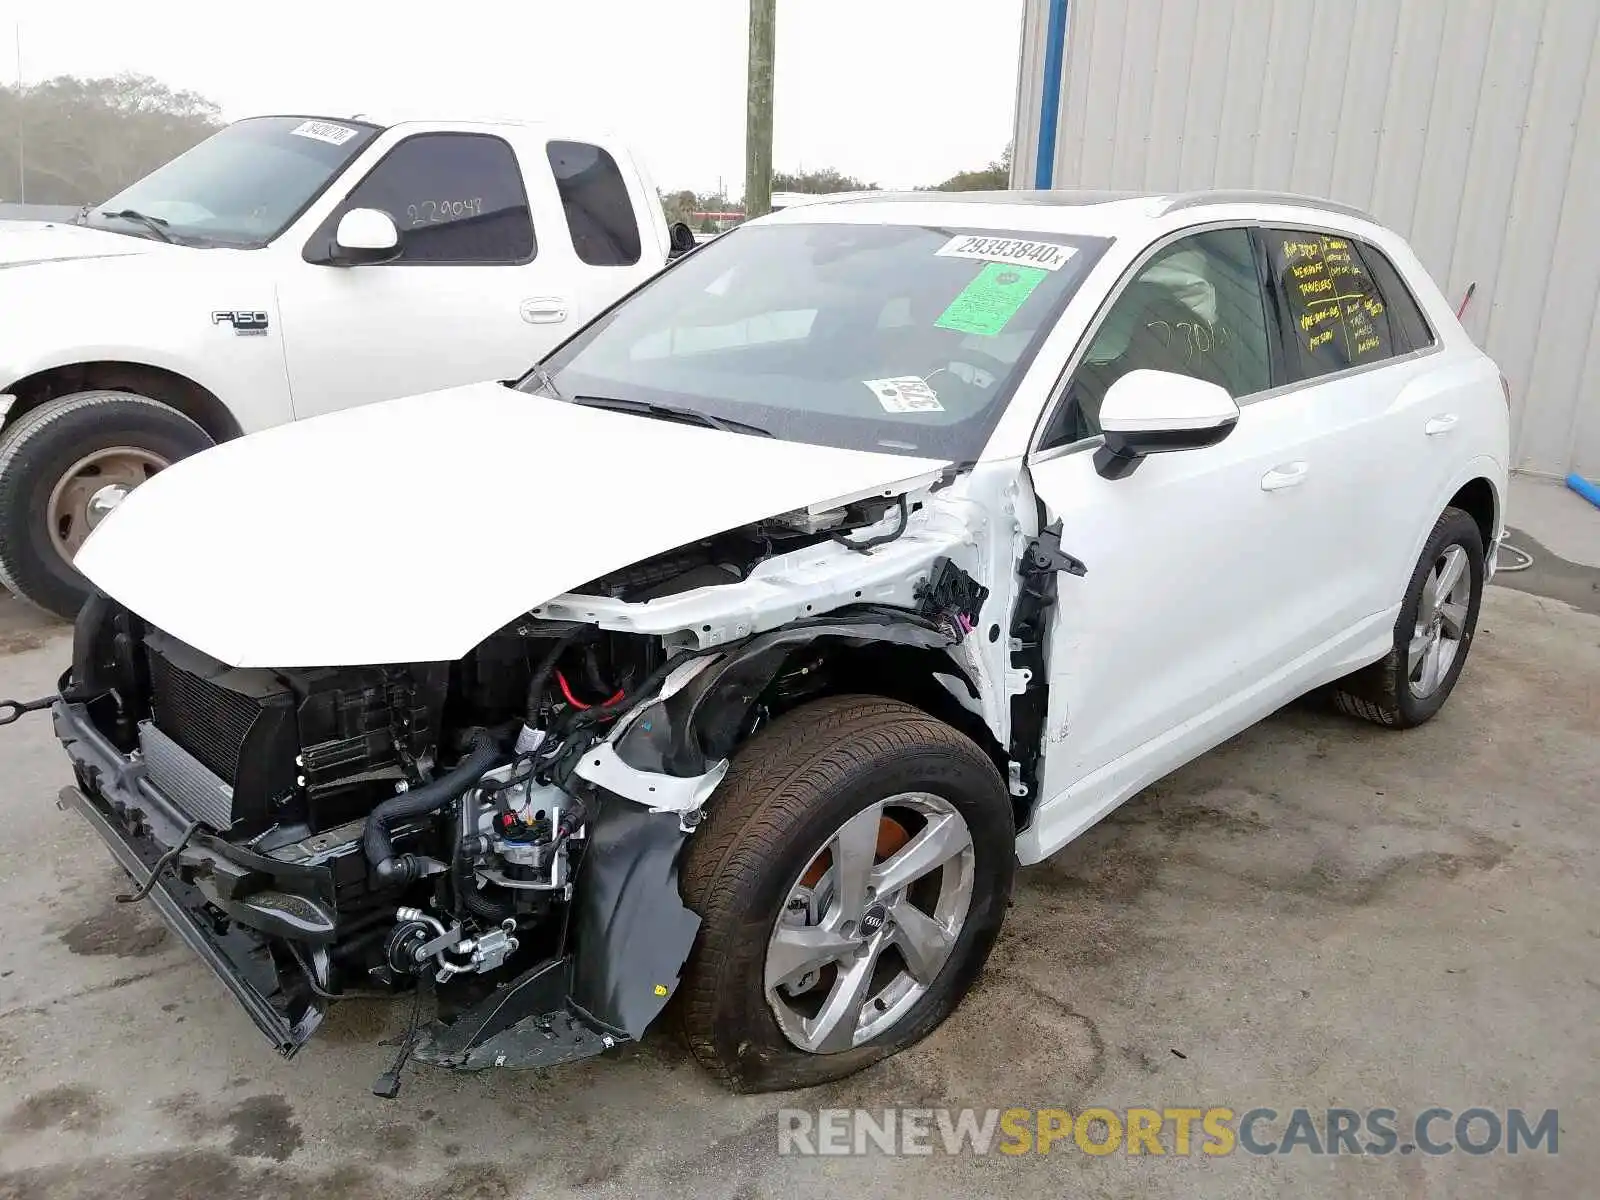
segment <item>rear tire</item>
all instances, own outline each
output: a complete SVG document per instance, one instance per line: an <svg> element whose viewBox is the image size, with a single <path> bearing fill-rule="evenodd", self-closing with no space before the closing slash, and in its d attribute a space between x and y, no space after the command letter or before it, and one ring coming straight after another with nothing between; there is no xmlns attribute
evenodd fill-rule
<svg viewBox="0 0 1600 1200"><path fill-rule="evenodd" d="M677 1001L678 1021L695 1058L728 1086L744 1093L804 1087L842 1078L911 1045L931 1032L949 1015L975 981L996 939L1009 897L1016 860L1011 800L991 759L966 736L910 705L874 697L842 696L814 702L779 718L742 748L687 849L681 883L684 900L703 922ZM865 990L839 1047L808 1051L795 1042L793 1015L781 1014L767 977L781 917L792 929L794 890L806 879L819 895L827 888L847 889L824 854L845 853L844 828L864 817L875 826L905 796L936 814L915 833L896 825L901 841L889 852L877 832L866 854L883 891L866 888L868 907L853 934L881 933L871 959L894 978L882 991ZM883 867L925 831L931 847L934 822L970 834L969 840L896 894L909 905L913 887L945 888L955 878L963 915L939 927L941 952L913 970L896 943L911 933L913 914L894 904ZM820 967L821 981L808 984L821 1006L865 951ZM809 876L826 860L829 883ZM912 986L892 990L914 974Z"/></svg>
<svg viewBox="0 0 1600 1200"><path fill-rule="evenodd" d="M1480 530L1471 515L1452 507L1441 513L1413 571L1395 628L1393 647L1385 658L1336 682L1332 696L1336 707L1347 715L1395 729L1413 728L1432 718L1446 702L1466 662L1476 627L1485 579L1484 547Z"/></svg>
<svg viewBox="0 0 1600 1200"><path fill-rule="evenodd" d="M90 588L68 558L94 523L82 501L92 493L96 472L103 472L108 486L129 487L169 464L213 445L205 430L180 412L149 398L125 392L91 391L58 398L22 415L0 440L0 584L36 605L68 620L75 617Z"/></svg>

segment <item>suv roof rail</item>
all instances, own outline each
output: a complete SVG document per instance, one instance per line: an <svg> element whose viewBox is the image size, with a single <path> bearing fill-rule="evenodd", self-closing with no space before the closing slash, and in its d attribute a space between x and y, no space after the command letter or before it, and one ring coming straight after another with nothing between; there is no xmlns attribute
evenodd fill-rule
<svg viewBox="0 0 1600 1200"><path fill-rule="evenodd" d="M1223 204L1242 203L1260 203L1320 209L1379 224L1376 218L1370 212L1355 206L1332 200L1296 193L1248 189L1198 191L1173 195L1165 208L1165 212Z"/></svg>

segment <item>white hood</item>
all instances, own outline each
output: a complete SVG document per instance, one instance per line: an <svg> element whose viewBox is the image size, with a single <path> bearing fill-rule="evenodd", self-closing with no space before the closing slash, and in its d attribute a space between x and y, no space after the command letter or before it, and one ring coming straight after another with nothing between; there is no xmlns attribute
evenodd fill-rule
<svg viewBox="0 0 1600 1200"><path fill-rule="evenodd" d="M75 564L97 587L159 628L234 666L295 667L454 660L529 608L640 559L750 522L813 504L867 495L937 473L947 462L768 439L582 407L485 383L358 408L256 433L173 465L133 492L84 543Z"/></svg>
<svg viewBox="0 0 1600 1200"><path fill-rule="evenodd" d="M0 221L0 269L87 258L112 257L149 253L161 244L139 236L128 236L87 227L26 221Z"/></svg>

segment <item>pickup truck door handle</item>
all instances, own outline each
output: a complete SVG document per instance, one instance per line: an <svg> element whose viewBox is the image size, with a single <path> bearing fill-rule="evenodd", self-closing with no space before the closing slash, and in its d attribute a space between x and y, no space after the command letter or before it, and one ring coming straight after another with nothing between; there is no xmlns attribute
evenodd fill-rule
<svg viewBox="0 0 1600 1200"><path fill-rule="evenodd" d="M568 318L568 308L566 299L561 297L536 297L523 300L519 308L521 318L526 322L534 324L562 323Z"/></svg>
<svg viewBox="0 0 1600 1200"><path fill-rule="evenodd" d="M1427 421L1424 428L1425 434L1430 437L1442 435L1447 433L1454 429L1458 422L1458 416L1453 413L1445 413L1434 416Z"/></svg>
<svg viewBox="0 0 1600 1200"><path fill-rule="evenodd" d="M1295 461L1278 465L1262 476L1260 485L1263 491L1275 491L1297 486L1304 482L1309 472L1309 464L1303 461Z"/></svg>

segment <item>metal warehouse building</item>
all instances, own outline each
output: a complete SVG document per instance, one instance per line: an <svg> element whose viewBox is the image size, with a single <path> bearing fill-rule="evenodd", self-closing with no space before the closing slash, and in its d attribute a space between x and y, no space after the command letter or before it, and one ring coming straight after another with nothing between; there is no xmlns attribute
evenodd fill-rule
<svg viewBox="0 0 1600 1200"><path fill-rule="evenodd" d="M1513 386L1515 467L1537 474L1600 476L1600 0L1026 0L1013 169L1013 186L1151 190L1259 188L1317 194L1359 206L1406 234L1447 295L1457 303L1477 284L1462 321L1499 362Z"/></svg>

